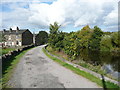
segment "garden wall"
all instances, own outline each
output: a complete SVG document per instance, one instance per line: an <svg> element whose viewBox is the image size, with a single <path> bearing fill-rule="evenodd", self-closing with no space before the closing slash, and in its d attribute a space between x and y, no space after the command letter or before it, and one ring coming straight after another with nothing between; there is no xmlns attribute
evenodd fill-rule
<svg viewBox="0 0 120 90"><path fill-rule="evenodd" d="M5 60L10 60L11 59L22 52L23 51L31 48L35 46L33 45L30 45L26 46L22 47L24 48L17 49L8 53L9 54L2 55L1 59L2 57L2 64L5 65L3 64L7 61Z"/></svg>

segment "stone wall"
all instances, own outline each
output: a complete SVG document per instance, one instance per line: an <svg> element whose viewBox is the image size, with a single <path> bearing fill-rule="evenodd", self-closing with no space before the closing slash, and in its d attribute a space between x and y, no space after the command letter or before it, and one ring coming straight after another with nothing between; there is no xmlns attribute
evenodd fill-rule
<svg viewBox="0 0 120 90"><path fill-rule="evenodd" d="M2 57L2 64L5 64L3 63L7 61L5 60L9 60L15 56L19 54L23 51L28 49L34 47L34 45L30 45L26 46L22 47L24 48L17 49L8 53L9 54L2 55L1 59Z"/></svg>

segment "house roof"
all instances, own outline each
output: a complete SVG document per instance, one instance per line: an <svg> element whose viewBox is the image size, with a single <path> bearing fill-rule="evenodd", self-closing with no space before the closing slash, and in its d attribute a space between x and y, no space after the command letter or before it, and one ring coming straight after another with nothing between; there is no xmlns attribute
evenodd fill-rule
<svg viewBox="0 0 120 90"><path fill-rule="evenodd" d="M6 35L11 34L21 34L27 30L29 29L21 29L19 30L8 30L0 31L1 34L1 32Z"/></svg>

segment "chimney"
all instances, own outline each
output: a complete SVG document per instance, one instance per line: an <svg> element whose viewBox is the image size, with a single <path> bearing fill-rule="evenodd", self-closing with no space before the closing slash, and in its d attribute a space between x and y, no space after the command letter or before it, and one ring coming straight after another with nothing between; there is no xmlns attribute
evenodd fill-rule
<svg viewBox="0 0 120 90"><path fill-rule="evenodd" d="M16 31L17 34L19 30L19 29L17 26Z"/></svg>
<svg viewBox="0 0 120 90"><path fill-rule="evenodd" d="M19 30L18 26L17 29L18 30Z"/></svg>
<svg viewBox="0 0 120 90"><path fill-rule="evenodd" d="M3 29L3 34L6 30L7 29Z"/></svg>
<svg viewBox="0 0 120 90"><path fill-rule="evenodd" d="M12 32L12 28L10 28L10 32Z"/></svg>

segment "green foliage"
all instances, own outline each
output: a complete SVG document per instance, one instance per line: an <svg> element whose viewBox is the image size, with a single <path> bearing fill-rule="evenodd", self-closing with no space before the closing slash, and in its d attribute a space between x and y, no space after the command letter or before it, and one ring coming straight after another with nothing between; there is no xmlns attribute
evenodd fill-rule
<svg viewBox="0 0 120 90"><path fill-rule="evenodd" d="M42 45L48 42L48 33L45 31L40 31L38 35L39 37L39 41L40 45Z"/></svg>
<svg viewBox="0 0 120 90"><path fill-rule="evenodd" d="M56 41L57 41L55 45L56 50L60 51L61 50L64 48L63 41L65 34L66 33L60 32L57 34Z"/></svg>
<svg viewBox="0 0 120 90"><path fill-rule="evenodd" d="M93 50L100 50L100 45L101 37L103 34L102 30L98 27L96 25L93 30L94 30L91 37L89 43L90 41L89 46L89 48Z"/></svg>
<svg viewBox="0 0 120 90"><path fill-rule="evenodd" d="M118 36L119 38L118 33L119 32L115 32L111 34L113 46L116 47L118 47L120 43L119 42Z"/></svg>
<svg viewBox="0 0 120 90"><path fill-rule="evenodd" d="M70 58L73 60L75 60L80 54L80 49L85 48L92 50L96 50L107 51L118 50L116 51L120 50L118 48L119 45L118 40L118 33L116 32L104 32L97 26L96 26L92 29L87 25L80 30L76 32L72 32L68 33L61 32L59 31L60 25L59 26L56 22L52 25L51 23L50 25L50 29L49 42L49 46L51 46L54 50L61 51L61 50L65 52L63 53L66 53L69 57ZM115 48L117 49L114 49Z"/></svg>
<svg viewBox="0 0 120 90"><path fill-rule="evenodd" d="M15 48L4 48L6 49L1 49L2 51L2 55L6 54L11 51L15 50Z"/></svg>
<svg viewBox="0 0 120 90"><path fill-rule="evenodd" d="M111 36L109 35L104 35L101 40L100 43L100 47L101 51L109 51L113 48L112 43Z"/></svg>
<svg viewBox="0 0 120 90"><path fill-rule="evenodd" d="M49 41L48 40L49 45L53 48L55 48L55 45L58 41L58 37L59 31L58 30L60 27L61 26L56 23L58 22L54 22L54 25L50 24L49 30L50 28Z"/></svg>
<svg viewBox="0 0 120 90"><path fill-rule="evenodd" d="M55 57L54 57L47 53L45 49L44 48L42 49L45 54L50 58L61 65L68 69L69 69L75 73L84 77L92 81L93 82L97 83L99 86L103 87L103 84L101 79L93 75L78 68L74 67L71 65L65 62L64 62L61 60ZM111 82L107 81L105 81L106 87L106 88L110 88L117 89L119 88L119 86Z"/></svg>
<svg viewBox="0 0 120 90"><path fill-rule="evenodd" d="M50 30L50 34L56 34L60 31L58 31L61 25L58 25L57 21L56 23L55 21L53 26L51 23L49 28Z"/></svg>
<svg viewBox="0 0 120 90"><path fill-rule="evenodd" d="M88 25L84 27L83 26L83 30L82 28L81 30L77 32L77 37L79 38L80 44L79 42L80 46L80 47L84 48L88 48L89 44L89 38L91 37L92 31Z"/></svg>
<svg viewBox="0 0 120 90"><path fill-rule="evenodd" d="M71 33L66 36L65 35L64 44L64 51L70 58L74 59L79 55L80 51L80 47L79 43L80 43L78 38L77 37L76 33L73 32Z"/></svg>
<svg viewBox="0 0 120 90"><path fill-rule="evenodd" d="M64 35L67 34L62 32L62 30L60 33L59 29L61 25L58 25L56 21L53 26L51 23L50 26L50 30L49 41L49 45L56 50L60 51L63 47L64 49L63 43Z"/></svg>
<svg viewBox="0 0 120 90"><path fill-rule="evenodd" d="M114 32L103 32L104 35L110 35Z"/></svg>

